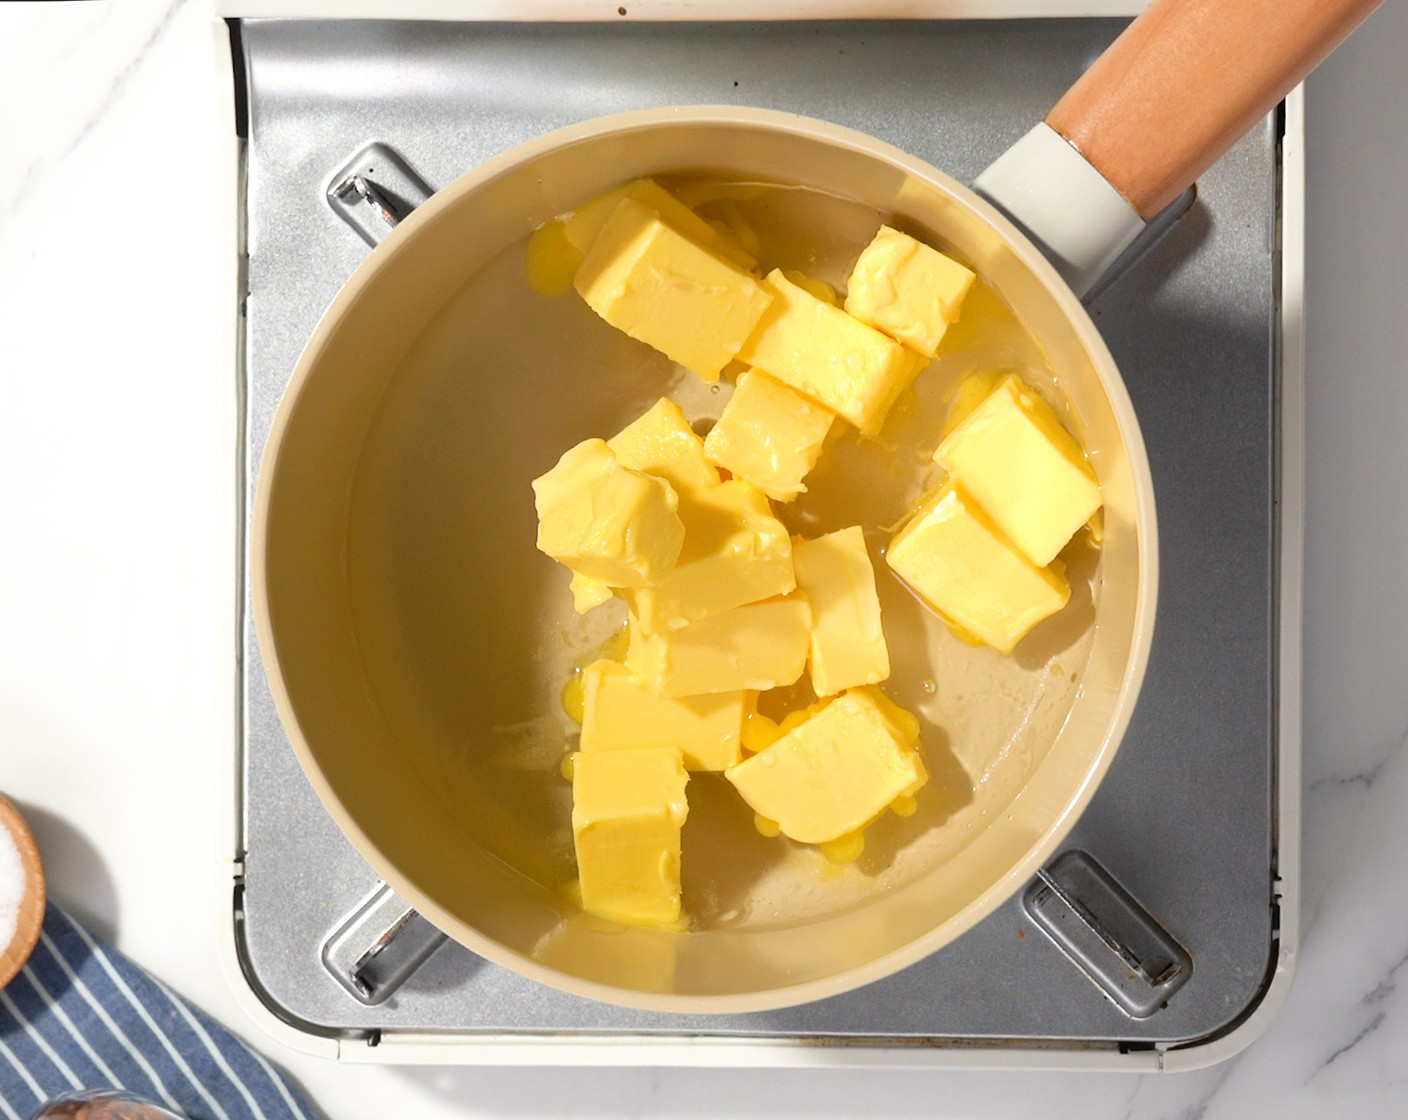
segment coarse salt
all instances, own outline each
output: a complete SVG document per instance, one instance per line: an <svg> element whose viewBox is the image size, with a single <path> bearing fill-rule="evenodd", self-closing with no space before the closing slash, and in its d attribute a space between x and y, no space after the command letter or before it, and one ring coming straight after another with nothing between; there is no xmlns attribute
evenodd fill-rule
<svg viewBox="0 0 1408 1120"><path fill-rule="evenodd" d="M15 839L7 828L0 824L0 954L8 949L16 933L20 906L25 894L26 884L26 874Z"/></svg>

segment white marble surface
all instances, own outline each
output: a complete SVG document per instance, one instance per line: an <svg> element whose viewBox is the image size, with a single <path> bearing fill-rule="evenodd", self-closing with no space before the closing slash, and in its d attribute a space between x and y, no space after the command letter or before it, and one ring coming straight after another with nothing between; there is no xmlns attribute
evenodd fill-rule
<svg viewBox="0 0 1408 1120"><path fill-rule="evenodd" d="M239 1010L216 964L212 795L217 768L229 758L234 407L212 278L223 266L215 233L214 64L208 14L198 0L116 0L110 3L0 3L0 588L0 787L26 810L48 860L53 896L293 1072L328 1116L889 1116L1105 1118L1408 1116L1408 749L1408 273L1408 70L1408 5L1392 0L1309 84L1308 450L1306 563L1303 940L1298 976L1282 1014L1246 1053L1215 1068L1181 1075L385 1068L337 1066L291 1052L261 1034Z"/></svg>

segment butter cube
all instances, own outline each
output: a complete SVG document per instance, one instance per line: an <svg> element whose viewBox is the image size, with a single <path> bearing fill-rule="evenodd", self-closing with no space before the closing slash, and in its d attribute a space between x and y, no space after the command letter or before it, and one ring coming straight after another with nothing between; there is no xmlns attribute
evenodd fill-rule
<svg viewBox="0 0 1408 1120"><path fill-rule="evenodd" d="M1047 566L1103 503L1099 483L1079 444L1064 427L1050 405L1016 375L1009 375L940 443L934 458L1034 565Z"/></svg>
<svg viewBox="0 0 1408 1120"><path fill-rule="evenodd" d="M574 760L572 824L584 911L604 918L632 925L661 925L677 921L681 914L680 889L680 832L687 816L686 786L688 779L679 750L667 748L579 752Z"/></svg>
<svg viewBox="0 0 1408 1120"><path fill-rule="evenodd" d="M848 282L845 310L858 319L882 331L928 357L934 356L948 325L957 320L962 301L976 278L973 272L932 247L890 227L883 226L855 263Z"/></svg>
<svg viewBox="0 0 1408 1120"><path fill-rule="evenodd" d="M587 253L621 200L628 198L655 212L662 221L701 246L714 252L746 270L752 269L756 263L755 259L731 238L694 212L691 208L652 179L638 180L600 195L579 207L565 219L564 237L583 255Z"/></svg>
<svg viewBox="0 0 1408 1120"><path fill-rule="evenodd" d="M949 481L923 499L914 515L892 540L885 556L890 567L936 611L1003 653L1009 653L1034 625L1061 609L1069 599L1069 588L1063 576L1048 567L1037 567L1015 549L971 498Z"/></svg>
<svg viewBox="0 0 1408 1120"><path fill-rule="evenodd" d="M795 539L792 547L798 587L806 594L812 606L812 630L809 649L809 667L812 684L818 696L829 696L853 687L879 683L890 676L890 661L883 630L873 568L861 527L852 526L813 540Z"/></svg>
<svg viewBox="0 0 1408 1120"><path fill-rule="evenodd" d="M680 494L716 486L721 481L718 472L705 456L704 441L694 432L679 406L663 396L653 407L606 442L623 466L663 478Z"/></svg>
<svg viewBox="0 0 1408 1120"><path fill-rule="evenodd" d="M533 481L538 518L537 548L582 576L613 587L641 586L664 577L672 568L683 544L684 529L677 512L678 497L666 481L620 466L610 448L601 439L588 439L568 450L551 470Z"/></svg>
<svg viewBox="0 0 1408 1120"><path fill-rule="evenodd" d="M769 498L786 503L807 490L802 480L816 464L835 414L760 370L748 370L739 375L734 393L704 441L704 453L710 460L763 491Z"/></svg>
<svg viewBox="0 0 1408 1120"><path fill-rule="evenodd" d="M583 669L584 709L580 741L582 752L609 750L673 747L681 751L686 769L694 771L721 771L741 758L740 742L745 709L745 694L742 690L684 698L663 698L642 683L621 663L599 659Z"/></svg>
<svg viewBox="0 0 1408 1120"><path fill-rule="evenodd" d="M759 816L776 823L782 834L800 843L824 844L858 831L878 817L897 798L914 794L929 778L913 739L906 737L869 689L855 689L840 695L761 752L728 769L724 775Z"/></svg>
<svg viewBox="0 0 1408 1120"><path fill-rule="evenodd" d="M764 282L774 298L761 316L754 331L737 352L737 359L769 374L835 412L867 434L877 433L891 404L918 374L923 358L788 279L780 270L773 270Z"/></svg>
<svg viewBox="0 0 1408 1120"><path fill-rule="evenodd" d="M578 270L573 284L589 306L610 324L658 350L707 381L715 381L751 333L773 297L753 276L678 232L651 209L627 197L616 205Z"/></svg>
<svg viewBox="0 0 1408 1120"><path fill-rule="evenodd" d="M680 500L679 513L685 537L674 568L654 584L622 593L642 629L651 634L682 627L744 604L791 592L795 585L790 534L773 513L765 494L746 482L733 479L706 490L685 494Z"/></svg>
<svg viewBox="0 0 1408 1120"><path fill-rule="evenodd" d="M744 605L679 629L648 635L632 618L626 664L634 675L660 696L677 697L716 694L748 689L762 691L795 683L805 670L811 630L811 610L805 595L796 592L787 596Z"/></svg>

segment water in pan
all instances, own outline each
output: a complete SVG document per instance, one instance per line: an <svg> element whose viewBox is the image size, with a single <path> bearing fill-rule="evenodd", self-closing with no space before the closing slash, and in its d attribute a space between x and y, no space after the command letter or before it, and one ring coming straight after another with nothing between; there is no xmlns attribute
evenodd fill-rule
<svg viewBox="0 0 1408 1120"><path fill-rule="evenodd" d="M349 564L369 674L409 765L483 846L527 878L567 897L574 876L569 787L559 771L576 729L559 702L569 676L613 640L625 616L618 602L579 618L571 609L567 572L534 550L533 480L565 449L588 436L608 437L667 394L702 428L718 415L731 390L705 383L600 321L573 292L545 297L529 285L521 242L471 276L424 333L395 377L368 436L353 503ZM791 529L808 536L859 523L871 545L893 666L885 691L922 719L924 759L932 777L911 817L888 814L867 830L865 852L854 864L834 866L816 851L757 834L750 811L718 775L693 775L683 861L684 905L694 929L792 924L842 911L935 867L961 848L1012 801L1065 720L1077 694L1093 631L1099 557L1081 534L1067 551L1072 603L1033 632L1010 658L963 643L892 576L880 557L891 530L935 476L931 459L956 385L971 372L1015 368L1059 406L1055 374L1031 337L992 290L979 283L933 362L895 409L878 439L864 442L850 432L829 444L804 496L778 511ZM797 269L843 290L850 265L884 218L866 206L796 187L741 185L705 192L759 235L759 268Z"/></svg>

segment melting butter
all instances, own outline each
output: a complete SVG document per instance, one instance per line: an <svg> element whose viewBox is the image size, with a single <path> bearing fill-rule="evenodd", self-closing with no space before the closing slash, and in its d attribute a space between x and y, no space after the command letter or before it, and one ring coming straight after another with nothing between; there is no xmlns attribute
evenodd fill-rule
<svg viewBox="0 0 1408 1120"><path fill-rule="evenodd" d="M584 255L568 238L565 222L554 220L533 231L528 240L526 256L526 267L529 284L538 293L551 296L564 293L571 289L574 278Z"/></svg>
<svg viewBox="0 0 1408 1120"><path fill-rule="evenodd" d="M820 844L818 848L827 861L833 864L842 865L855 862L863 852L865 844L864 830L858 830Z"/></svg>

